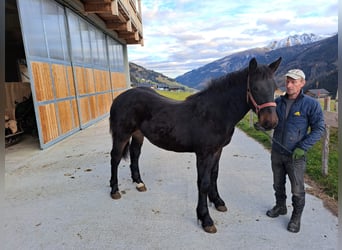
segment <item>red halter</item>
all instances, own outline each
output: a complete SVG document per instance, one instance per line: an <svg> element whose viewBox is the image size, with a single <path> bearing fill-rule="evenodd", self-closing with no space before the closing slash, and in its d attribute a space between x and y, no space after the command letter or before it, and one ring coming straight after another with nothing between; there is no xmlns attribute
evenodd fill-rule
<svg viewBox="0 0 342 250"><path fill-rule="evenodd" d="M274 102L267 102L260 105L257 104L254 98L250 89L250 85L249 76L248 74L247 85L247 102L248 104L249 100L251 101L255 109L256 114L258 114L260 110L266 107L275 107L276 105L276 103Z"/></svg>

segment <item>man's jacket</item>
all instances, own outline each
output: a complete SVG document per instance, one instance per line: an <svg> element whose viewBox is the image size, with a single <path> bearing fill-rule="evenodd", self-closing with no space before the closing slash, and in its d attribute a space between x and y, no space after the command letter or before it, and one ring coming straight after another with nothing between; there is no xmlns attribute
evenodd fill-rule
<svg viewBox="0 0 342 250"><path fill-rule="evenodd" d="M318 101L311 97L306 95L301 92L292 105L286 119L286 100L285 102L286 95L279 97L275 100L277 105L278 124L274 131L272 149L279 153L290 155L288 151L292 152L298 147L306 151L320 139L325 130L324 118L322 109Z"/></svg>

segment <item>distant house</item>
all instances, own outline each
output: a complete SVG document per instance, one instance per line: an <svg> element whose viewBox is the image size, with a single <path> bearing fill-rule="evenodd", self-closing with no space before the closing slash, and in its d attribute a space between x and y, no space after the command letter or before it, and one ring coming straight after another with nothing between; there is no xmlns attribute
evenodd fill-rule
<svg viewBox="0 0 342 250"><path fill-rule="evenodd" d="M185 87L177 86L170 86L166 84L158 84L157 87L158 90L174 91L184 91L185 89Z"/></svg>
<svg viewBox="0 0 342 250"><path fill-rule="evenodd" d="M157 84L157 89L160 90L169 90L170 89L169 85L161 83Z"/></svg>
<svg viewBox="0 0 342 250"><path fill-rule="evenodd" d="M310 89L305 92L305 94L306 94L315 98L323 98L329 96L330 92L325 89Z"/></svg>
<svg viewBox="0 0 342 250"><path fill-rule="evenodd" d="M182 87L178 86L180 87L175 86L174 87L170 87L169 90L172 91L185 91L185 87Z"/></svg>
<svg viewBox="0 0 342 250"><path fill-rule="evenodd" d="M132 87L141 87L154 88L154 85L153 85L149 83L135 83L137 82L133 83L132 81L131 86Z"/></svg>

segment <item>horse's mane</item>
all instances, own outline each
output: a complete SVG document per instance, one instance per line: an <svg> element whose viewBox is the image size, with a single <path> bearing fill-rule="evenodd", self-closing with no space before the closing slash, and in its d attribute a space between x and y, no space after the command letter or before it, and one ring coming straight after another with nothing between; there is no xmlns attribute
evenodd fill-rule
<svg viewBox="0 0 342 250"><path fill-rule="evenodd" d="M223 76L213 79L212 79L206 84L207 86L202 90L188 97L187 100L191 100L194 99L202 97L200 96L206 96L211 94L209 93L215 93L217 96L217 92L222 93L227 93L227 89L228 91L232 86L237 84L241 82L241 81L245 81L245 79L247 75L248 68L246 68L241 70L229 73Z"/></svg>

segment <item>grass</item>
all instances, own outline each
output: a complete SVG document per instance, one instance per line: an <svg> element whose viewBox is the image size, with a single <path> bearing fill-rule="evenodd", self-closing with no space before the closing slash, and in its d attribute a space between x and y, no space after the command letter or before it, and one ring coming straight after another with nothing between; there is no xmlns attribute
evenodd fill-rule
<svg viewBox="0 0 342 250"><path fill-rule="evenodd" d="M158 93L169 98L177 100L184 100L190 95L194 93L190 92L179 92L167 91L157 90Z"/></svg>
<svg viewBox="0 0 342 250"><path fill-rule="evenodd" d="M322 187L325 193L336 200L338 200L338 141L337 136L338 132L337 128L330 128L330 141L329 146L328 169L328 175L323 177L322 170L322 140L314 145L308 152L307 173L312 179Z"/></svg>
<svg viewBox="0 0 342 250"><path fill-rule="evenodd" d="M323 139L316 143L308 152L308 157L306 173L325 193L336 200L338 200L338 133L338 129L334 128L330 128L329 158L328 159L328 175L324 176L322 173L322 144ZM254 127L250 127L250 114L248 113L236 126L246 133L246 134L262 144L266 149L270 149L271 145L270 138L261 131L257 131ZM158 91L161 94L170 98L178 100L184 100L188 96L192 94L191 92L180 92ZM252 118L256 121L256 116L254 113Z"/></svg>

